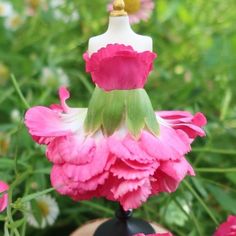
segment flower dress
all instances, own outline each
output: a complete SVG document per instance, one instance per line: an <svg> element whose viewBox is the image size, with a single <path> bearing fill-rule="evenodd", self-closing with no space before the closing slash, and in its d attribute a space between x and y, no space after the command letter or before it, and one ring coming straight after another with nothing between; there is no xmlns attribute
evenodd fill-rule
<svg viewBox="0 0 236 236"><path fill-rule="evenodd" d="M90 199L94 197L103 197L109 200L119 202L125 210L137 208L151 196L164 192L170 193L176 190L181 181L188 175L194 175L194 170L184 156L191 150L191 143L198 136L202 137L206 134L202 128L206 123L206 119L202 113L192 114L186 111L162 111L154 112L149 97L143 88L151 71L156 54L150 51L140 52L135 51L132 47L119 44L110 44L90 56L85 52L86 71L91 74L92 79L96 86L89 104L88 108L70 108L65 101L71 96L65 87L59 89L60 104L49 106L51 107L38 106L30 108L25 114L25 123L34 140L40 144L46 145L46 156L52 164L51 177L52 186L62 195L66 195L77 201Z"/></svg>

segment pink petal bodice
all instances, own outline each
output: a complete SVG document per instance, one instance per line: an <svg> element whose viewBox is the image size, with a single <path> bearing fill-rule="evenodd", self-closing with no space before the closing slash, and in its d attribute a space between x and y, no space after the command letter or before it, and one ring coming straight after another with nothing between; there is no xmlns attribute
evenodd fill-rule
<svg viewBox="0 0 236 236"><path fill-rule="evenodd" d="M154 53L149 51L139 52L135 51L131 46L127 46L120 44L108 44L107 46L100 49L89 57L87 52L83 55L86 63L86 72L91 73L92 80L97 86L106 91L117 90L129 90L134 89L143 88L147 80L149 74L153 67L153 62L157 55Z"/></svg>

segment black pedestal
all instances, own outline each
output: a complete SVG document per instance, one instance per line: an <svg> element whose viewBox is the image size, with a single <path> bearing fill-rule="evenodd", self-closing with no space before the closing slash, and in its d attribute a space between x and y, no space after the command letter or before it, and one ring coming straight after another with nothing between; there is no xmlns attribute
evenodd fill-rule
<svg viewBox="0 0 236 236"><path fill-rule="evenodd" d="M94 236L132 236L138 233L151 234L155 233L155 232L151 225L147 222L140 219L132 218L132 210L128 211L124 211L121 206L118 211L116 213L116 218L109 220L105 222L97 228L96 233L95 231Z"/></svg>

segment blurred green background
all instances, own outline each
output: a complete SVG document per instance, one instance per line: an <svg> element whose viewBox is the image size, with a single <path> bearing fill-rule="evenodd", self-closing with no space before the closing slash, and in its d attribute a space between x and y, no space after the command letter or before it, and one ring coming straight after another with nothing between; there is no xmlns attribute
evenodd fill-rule
<svg viewBox="0 0 236 236"><path fill-rule="evenodd" d="M202 111L208 118L207 137L196 141L188 158L196 170L197 177L187 179L173 195L164 194L152 198L139 209L134 212L136 216L161 223L177 236L212 235L218 223L224 221L229 214L236 214L236 66L236 5L234 0L210 0L157 0L155 4L155 8L150 19L133 26L134 30L140 34L152 36L154 43L154 51L158 53L158 58L146 88L156 110L188 110L192 112ZM0 17L0 179L10 184L29 170L40 170L37 174L32 171L30 175L18 182L13 189L13 202L24 196L50 187L49 176L50 164L45 157L43 148L35 145L29 136L23 124L23 118L26 107L16 90L17 86L30 106L39 105L49 105L58 101L57 91L61 84L68 86L72 96L69 102L71 106L86 107L94 87L88 74L85 73L85 66L82 56L87 49L88 39L105 31L108 23L108 15L106 8L108 0L60 0L44 1L4 0L12 5L16 14L10 23L4 16ZM117 205L101 199L76 203L66 197L62 197L55 193L51 193L57 200L60 210L60 215L53 226L40 230L27 225L24 220L19 222L22 217L21 208L14 203L9 213L18 224L13 227L24 228L22 235L67 235L84 222L95 218L112 216ZM3 228L6 212L0 214L0 235L3 235ZM13 73L17 82L16 87L10 77Z"/></svg>

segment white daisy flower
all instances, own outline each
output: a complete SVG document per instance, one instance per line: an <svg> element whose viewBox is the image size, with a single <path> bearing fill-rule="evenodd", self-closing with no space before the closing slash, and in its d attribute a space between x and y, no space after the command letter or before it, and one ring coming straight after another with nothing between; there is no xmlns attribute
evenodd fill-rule
<svg viewBox="0 0 236 236"><path fill-rule="evenodd" d="M78 21L80 19L80 15L79 15L78 11L73 11L70 16L70 20L73 21Z"/></svg>
<svg viewBox="0 0 236 236"><path fill-rule="evenodd" d="M0 2L0 17L7 17L11 15L12 15L13 11L13 8L11 4L7 2Z"/></svg>
<svg viewBox="0 0 236 236"><path fill-rule="evenodd" d="M50 2L50 6L53 8L59 7L60 6L64 4L65 4L65 0L51 0Z"/></svg>
<svg viewBox="0 0 236 236"><path fill-rule="evenodd" d="M0 62L0 85L4 85L7 81L10 75L10 72L8 67L4 64Z"/></svg>
<svg viewBox="0 0 236 236"><path fill-rule="evenodd" d="M66 73L61 69L63 68L58 68L56 72L57 72L58 77L60 86L63 86L68 87L70 83L69 82L69 78Z"/></svg>
<svg viewBox="0 0 236 236"><path fill-rule="evenodd" d="M59 9L57 9L54 11L54 15L55 19L60 20L66 23L71 22L78 21L80 17L79 13L77 12L79 11L74 11L69 14L67 14L63 12Z"/></svg>
<svg viewBox="0 0 236 236"><path fill-rule="evenodd" d="M46 0L24 0L26 1L26 5L25 14L28 16L34 16L37 12L40 9L44 11L47 11L48 9L48 5Z"/></svg>
<svg viewBox="0 0 236 236"><path fill-rule="evenodd" d="M18 122L21 120L21 115L19 110L15 108L15 109L12 110L10 114L11 119L12 121L17 123Z"/></svg>
<svg viewBox="0 0 236 236"><path fill-rule="evenodd" d="M48 67L44 67L42 70L41 76L40 79L40 83L44 86L53 86L51 87L58 86L63 86L68 87L69 85L69 78L66 73L61 69L63 68L58 68L54 69L54 70Z"/></svg>
<svg viewBox="0 0 236 236"><path fill-rule="evenodd" d="M59 214L59 208L57 203L54 198L53 198L49 195L43 195L45 196L41 196L36 199L35 198L36 203L36 207L37 206L42 218L41 223L38 222L34 214L35 209L32 209L31 204L28 205L27 220L29 224L30 225L36 228L44 228L49 225L53 225L53 224L58 216Z"/></svg>
<svg viewBox="0 0 236 236"><path fill-rule="evenodd" d="M23 23L24 22L24 18L20 15L17 13L13 13L13 14L7 17L5 21L5 27L10 30L15 30L19 28Z"/></svg>
<svg viewBox="0 0 236 236"><path fill-rule="evenodd" d="M6 155L9 149L10 145L10 136L8 135L4 132L0 132L0 156L2 156Z"/></svg>
<svg viewBox="0 0 236 236"><path fill-rule="evenodd" d="M129 18L131 24L139 23L142 20L147 21L150 17L154 8L154 0L124 0L125 6L125 10L128 14ZM114 1L115 0L112 0L108 5L108 11L110 11L114 8L112 6Z"/></svg>
<svg viewBox="0 0 236 236"><path fill-rule="evenodd" d="M27 5L28 5L33 8L35 9L45 4L45 1L43 0L26 0Z"/></svg>
<svg viewBox="0 0 236 236"><path fill-rule="evenodd" d="M68 16L63 13L60 9L56 9L55 11L54 9L53 15L56 20L62 20L63 22L67 22L68 20Z"/></svg>

